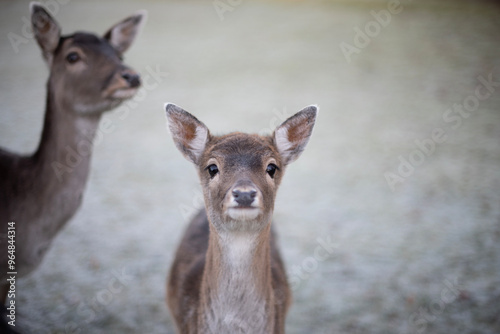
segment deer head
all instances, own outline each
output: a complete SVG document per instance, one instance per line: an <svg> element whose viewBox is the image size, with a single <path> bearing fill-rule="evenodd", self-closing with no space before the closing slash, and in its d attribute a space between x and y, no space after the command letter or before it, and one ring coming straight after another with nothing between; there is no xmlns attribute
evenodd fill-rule
<svg viewBox="0 0 500 334"><path fill-rule="evenodd" d="M288 119L276 129L272 135L264 136L236 132L221 136L213 136L205 125L189 113L173 104L166 104L168 124L176 146L188 160L196 165L203 190L207 213L210 220L218 232L229 231L259 231L270 224L273 211L276 193L287 165L297 159L304 149L311 135L317 114L317 106L309 106Z"/></svg>
<svg viewBox="0 0 500 334"><path fill-rule="evenodd" d="M33 2L31 6L31 20L35 37L42 51L42 55L50 70L49 88L58 99L57 103L82 115L100 113L112 109L120 103L134 95L140 86L140 77L136 72L123 64L123 53L129 48L133 41L146 17L146 11L141 11L129 17L110 28L104 36L100 37L90 33L80 32L67 36L61 36L61 30L58 24L51 16L39 3Z"/></svg>

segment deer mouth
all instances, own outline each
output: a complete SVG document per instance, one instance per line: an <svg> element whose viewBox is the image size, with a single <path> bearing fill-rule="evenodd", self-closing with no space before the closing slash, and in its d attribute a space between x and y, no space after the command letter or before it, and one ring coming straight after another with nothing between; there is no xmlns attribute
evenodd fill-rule
<svg viewBox="0 0 500 334"><path fill-rule="evenodd" d="M258 217L258 216L261 212L261 209L259 207L250 205L243 205L240 204L229 207L226 212L228 216L234 220L252 220Z"/></svg>
<svg viewBox="0 0 500 334"><path fill-rule="evenodd" d="M138 91L138 87L125 87L123 88L119 88L110 93L110 98L115 99L123 100L132 98L137 92Z"/></svg>

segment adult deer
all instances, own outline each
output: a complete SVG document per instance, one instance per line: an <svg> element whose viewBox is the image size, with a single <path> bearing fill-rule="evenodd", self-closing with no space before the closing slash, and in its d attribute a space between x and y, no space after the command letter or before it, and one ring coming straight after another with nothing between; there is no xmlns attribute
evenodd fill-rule
<svg viewBox="0 0 500 334"><path fill-rule="evenodd" d="M311 105L291 117L278 127L272 135L265 137L237 132L222 136L212 136L206 126L189 113L172 104L166 104L168 124L175 143L184 156L196 165L204 194L205 208L190 223L179 246L172 265L167 285L167 302L176 324L178 332L183 334L214 333L220 334L255 333L284 333L285 316L291 300L291 295L271 224L276 193L287 165L297 159L305 147L311 135L317 114L317 108Z"/></svg>
<svg viewBox="0 0 500 334"><path fill-rule="evenodd" d="M129 48L146 16L146 12L142 11L116 24L102 37L93 34L81 32L61 37L61 30L58 24L40 4L31 2L31 20L35 37L42 51L42 55L50 70L48 82L44 125L38 149L33 155L23 156L0 150L0 256L1 301L5 302L8 286L4 284L7 272L16 271L19 278L34 270L41 262L56 234L75 213L80 205L88 176L93 139L103 112L110 110L135 94L140 86L140 77L135 71L124 65L122 55ZM15 222L15 267L7 267L7 222Z"/></svg>

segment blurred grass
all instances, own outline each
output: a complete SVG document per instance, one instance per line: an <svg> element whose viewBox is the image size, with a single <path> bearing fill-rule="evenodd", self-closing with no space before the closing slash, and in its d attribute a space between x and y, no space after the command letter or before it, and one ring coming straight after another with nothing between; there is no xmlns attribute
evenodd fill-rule
<svg viewBox="0 0 500 334"><path fill-rule="evenodd" d="M442 115L456 103L462 103L480 84L477 78L493 73L494 81L500 81L499 7L495 1L402 1L404 9L348 63L339 46L342 42L353 43L355 26L361 29L374 18L369 11L387 8L385 1L245 1L219 19L211 1L120 1L72 1L61 7L56 16L66 34L78 29L103 32L116 21L143 7L149 11L149 20L125 61L147 77L149 67L169 73L123 120L123 108L106 115L115 127L95 149L92 173L81 210L55 242L42 267L30 277L18 281L19 324L26 333L64 333L77 328L86 333L173 333L173 326L164 303L164 283L173 252L187 222L185 217L200 206L196 172L175 148L164 124L163 102L174 102L194 114L216 134L236 130L256 132L272 128L280 121L309 104L319 103L320 112L314 134L303 156L289 168L277 198L275 218L284 257L292 278L298 266L307 276L294 292L294 303L287 320L287 333L498 333L500 308L500 158L500 95L497 90L454 130ZM2 111L0 115L0 145L27 153L36 146L41 128L47 72L34 41L21 45L19 53L12 52L7 33L22 33L22 16L28 16L28 1L5 2L0 13L0 55ZM386 171L397 172L399 155L407 159L417 147L415 141L430 138L434 128L444 128L448 138L392 192L383 175ZM330 237L339 247L312 272L304 272L304 260L313 256L319 238ZM461 296L440 311L432 312L433 303L439 303L446 280L458 280L462 287ZM107 303L98 303L116 273L124 271L132 279ZM430 311L428 317L414 316L422 309Z"/></svg>

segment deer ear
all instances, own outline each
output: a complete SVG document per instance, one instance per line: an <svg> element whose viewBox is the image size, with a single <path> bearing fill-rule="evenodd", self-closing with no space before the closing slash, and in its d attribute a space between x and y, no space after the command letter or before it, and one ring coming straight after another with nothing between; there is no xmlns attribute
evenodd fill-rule
<svg viewBox="0 0 500 334"><path fill-rule="evenodd" d="M49 67L52 62L54 52L59 44L61 29L57 23L40 3L36 2L30 2L31 20L34 35L39 45L42 50L42 54Z"/></svg>
<svg viewBox="0 0 500 334"><path fill-rule="evenodd" d="M147 10L142 10L118 23L109 29L104 36L105 39L121 54L122 54L130 47L136 36L139 31L145 22L147 17Z"/></svg>
<svg viewBox="0 0 500 334"><path fill-rule="evenodd" d="M177 147L187 159L196 164L198 163L208 141L209 137L209 131L207 127L195 117L181 108L168 102L165 107L167 117L168 125L174 141Z"/></svg>
<svg viewBox="0 0 500 334"><path fill-rule="evenodd" d="M318 111L318 107L314 105L307 107L289 118L284 122L275 130L273 135L275 144L285 164L289 164L297 159L305 148L312 133Z"/></svg>

